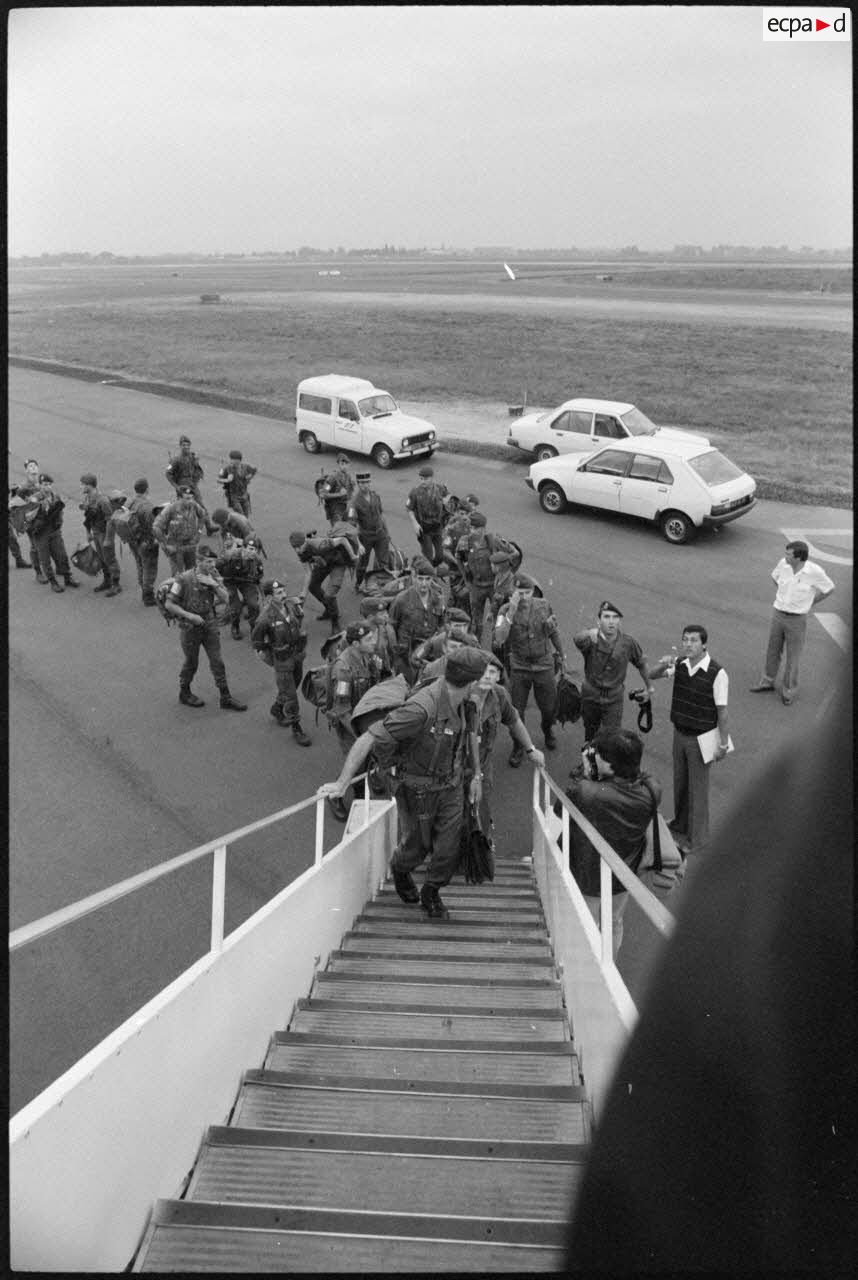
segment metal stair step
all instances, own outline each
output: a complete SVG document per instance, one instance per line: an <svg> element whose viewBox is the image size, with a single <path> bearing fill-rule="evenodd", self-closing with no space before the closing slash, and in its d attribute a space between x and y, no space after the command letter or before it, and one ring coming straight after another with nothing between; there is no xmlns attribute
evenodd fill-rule
<svg viewBox="0 0 858 1280"><path fill-rule="evenodd" d="M387 953L447 957L496 958L500 960L520 960L535 959L554 964L554 956L547 938L540 937L535 940L529 935L527 940L504 940L499 943L497 939L454 936L422 929L389 933L376 926L373 930L349 931L343 937L340 950L344 953L354 951L377 954Z"/></svg>
<svg viewBox="0 0 858 1280"><path fill-rule="evenodd" d="M498 901L514 906L520 903L534 903L539 906L539 899L535 884L519 884L515 882L502 885L492 882L481 885L465 885L454 880L443 889L444 898L460 902L472 901L476 903ZM372 899L373 903L402 902L391 882L386 882L385 886Z"/></svg>
<svg viewBox="0 0 858 1280"><path fill-rule="evenodd" d="M417 1088L398 1090L394 1087L364 1089L361 1081L349 1081L349 1087L329 1088L284 1083L289 1077L263 1072L247 1073L229 1121L232 1127L303 1130L343 1134L376 1134L537 1142L583 1143L587 1140L584 1099L563 1101L552 1098L477 1096L467 1093L417 1092Z"/></svg>
<svg viewBox="0 0 858 1280"><path fill-rule="evenodd" d="M387 1074L390 1079L434 1080L487 1085L526 1081L533 1085L580 1085L577 1059L568 1043L551 1047L569 1051L561 1053L534 1053L525 1048L506 1047L487 1049L421 1047L361 1046L334 1042L328 1037L321 1043L302 1034L279 1032L273 1036L265 1061L265 1070L330 1073L366 1078Z"/></svg>
<svg viewBox="0 0 858 1280"><path fill-rule="evenodd" d="M384 1035L406 1042L409 1038L434 1039L441 1043L458 1039L496 1041L548 1040L561 1041L569 1039L568 1024L564 1016L515 1015L505 1012L499 1017L476 1013L464 1013L458 1008L449 1013L439 1010L420 1012L379 1010L376 1006L366 1009L325 1007L325 1002L299 1001L289 1025L291 1031L317 1031L352 1036L359 1040L372 1036Z"/></svg>
<svg viewBox="0 0 858 1280"><path fill-rule="evenodd" d="M366 979L358 975L322 973L316 975L310 995L311 1000L360 1002L386 1006L408 1006L417 1007L435 1005L448 1007L496 1012L502 1009L550 1013L555 1011L562 1012L562 989L558 983L535 988L531 984L517 983L500 984L485 979L481 982L443 981L430 978L404 980L400 976Z"/></svg>
<svg viewBox="0 0 858 1280"><path fill-rule="evenodd" d="M454 905L448 896L444 894L444 901L451 913L451 918L459 924L467 922L479 925L491 925L508 926L518 929L545 928L545 921L541 912L533 908L526 909L521 907L511 909L505 906L473 905L469 903L459 906ZM396 904L368 904L357 918L358 922L401 922L411 925L418 910L421 918L426 919L421 909L400 902Z"/></svg>
<svg viewBox="0 0 858 1280"><path fill-rule="evenodd" d="M564 1270L566 1226L546 1222L440 1218L429 1215L373 1214L324 1210L291 1210L241 1205L220 1206L183 1200L159 1200L156 1206L134 1269L138 1271L203 1271L224 1273L315 1272L327 1275L337 1272L471 1272L524 1274L535 1271Z"/></svg>
<svg viewBox="0 0 858 1280"><path fill-rule="evenodd" d="M567 1222L587 1147L557 1144L550 1152L522 1144L496 1145L497 1154L487 1154L490 1144L432 1143L429 1151L418 1141L398 1138L381 1142L361 1135L348 1140L338 1135L286 1134L227 1128L209 1130L184 1198L191 1200L387 1213L394 1203L398 1212L457 1217L502 1217Z"/></svg>
<svg viewBox="0 0 858 1280"><path fill-rule="evenodd" d="M439 940L451 939L463 944L470 939L477 941L489 941L498 944L515 941L530 942L548 940L547 930L532 923L515 923L507 921L495 921L481 922L452 915L446 920L431 920L421 909L412 909L406 918L401 920L395 919L387 923L379 919L357 917L352 926L352 932L372 934L378 932L390 937L412 938L416 935Z"/></svg>
<svg viewBox="0 0 858 1280"><path fill-rule="evenodd" d="M397 955L385 957L337 951L331 953L325 973L358 974L383 980L394 975L404 978L434 977L439 979L450 978L465 982L485 979L500 983L510 980L531 985L552 984L557 980L553 963L513 962L478 960L461 957L445 959Z"/></svg>

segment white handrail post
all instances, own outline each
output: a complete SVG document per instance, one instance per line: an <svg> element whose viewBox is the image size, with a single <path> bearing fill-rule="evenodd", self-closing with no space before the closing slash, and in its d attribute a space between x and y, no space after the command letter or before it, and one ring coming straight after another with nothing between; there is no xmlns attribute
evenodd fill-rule
<svg viewBox="0 0 858 1280"><path fill-rule="evenodd" d="M601 937L601 958L603 966L609 963L613 964L613 926L612 903L612 872L606 861L600 857L600 915Z"/></svg>
<svg viewBox="0 0 858 1280"><path fill-rule="evenodd" d="M321 866L323 858L324 818L324 812L325 798L320 796L317 800L316 811L315 848L314 864L316 867Z"/></svg>
<svg viewBox="0 0 858 1280"><path fill-rule="evenodd" d="M370 818L370 789L369 770L368 768L364 778L363 805L363 826L368 826Z"/></svg>
<svg viewBox="0 0 858 1280"><path fill-rule="evenodd" d="M214 850L212 872L211 952L220 952L223 944L224 930L225 900L225 880L227 845L221 845Z"/></svg>

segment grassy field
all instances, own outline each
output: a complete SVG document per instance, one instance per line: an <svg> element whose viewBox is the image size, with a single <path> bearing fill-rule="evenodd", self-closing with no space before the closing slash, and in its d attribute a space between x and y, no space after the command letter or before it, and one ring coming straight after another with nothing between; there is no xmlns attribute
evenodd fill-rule
<svg viewBox="0 0 858 1280"><path fill-rule="evenodd" d="M406 400L520 401L525 386L530 404L552 405L576 394L631 400L656 421L706 430L739 465L786 496L841 504L852 502L852 399L851 269L759 266L637 270L607 286L596 283L594 264L523 264L515 292L498 277L497 263L379 263L341 264L342 277L319 277L324 264L219 264L15 269L9 273L9 351L273 403L291 413L297 381L312 372L359 372ZM217 307L199 304L202 292L219 292L225 301ZM651 309L634 315L632 305Z"/></svg>

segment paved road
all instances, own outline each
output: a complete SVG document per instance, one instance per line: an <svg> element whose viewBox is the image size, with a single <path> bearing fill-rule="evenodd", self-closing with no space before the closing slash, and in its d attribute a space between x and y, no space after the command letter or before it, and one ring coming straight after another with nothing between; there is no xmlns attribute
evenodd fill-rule
<svg viewBox="0 0 858 1280"><path fill-rule="evenodd" d="M31 572L11 572L9 582L11 773L10 905L13 928L306 796L340 769L335 738L307 717L314 747L303 751L270 719L272 673L253 657L248 641L223 640L231 688L251 706L244 716L220 711L205 662L194 686L208 704L196 713L177 704L178 635L129 588L112 601L92 594L94 579L60 599L36 583ZM645 527L594 513L548 518L523 484L524 464L437 455L436 470L452 489L478 491L491 524L515 537L553 603L565 636L591 621L597 602L607 595L624 611L627 628L654 657L678 641L682 624L696 619L709 626L712 651L731 673L731 730L738 749L713 775L712 807L717 822L741 786L751 784L760 761L810 725L843 658L844 610L851 595L851 514L841 511L762 502L749 517L686 548L673 548ZM93 468L105 489L148 475L155 497L165 497L167 452L183 431L191 436L207 470L202 492L213 507L219 494L213 482L221 456L236 446L261 469L253 484L254 518L270 552L269 569L297 584L300 577L287 533L324 524L311 487L323 460L303 454L283 423L15 368L10 371L10 470L32 455L51 471L67 502L65 539L71 551L80 532L78 475ZM200 868L180 882L101 914L14 958L11 971L12 1110L20 1106L206 948L208 912L206 871ZM802 698L791 708L743 694L760 667L772 595L769 575L787 532L807 531L838 585L823 623L813 620L803 668ZM229 928L310 864L310 819L283 840L259 840L232 863L226 895ZM499 752L498 826L510 851L530 849L530 770L510 771ZM395 541L410 552L414 540L402 506L417 469L407 466L374 475ZM669 812L670 742L667 683L660 685L646 754L652 770L665 780ZM633 918L621 965L633 991L640 991L653 953ZM549 769L561 781L579 758L581 726L567 727ZM310 609L310 655L327 632ZM134 582L128 553L122 562L125 585Z"/></svg>

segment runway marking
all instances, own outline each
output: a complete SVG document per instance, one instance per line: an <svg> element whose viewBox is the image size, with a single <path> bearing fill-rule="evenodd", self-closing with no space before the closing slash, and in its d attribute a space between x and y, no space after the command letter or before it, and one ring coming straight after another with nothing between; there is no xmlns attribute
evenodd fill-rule
<svg viewBox="0 0 858 1280"><path fill-rule="evenodd" d="M826 631L845 653L850 647L849 629L841 617L835 613L817 613L813 614Z"/></svg>
<svg viewBox="0 0 858 1280"><path fill-rule="evenodd" d="M813 544L810 540L812 536L823 536L828 539L833 538L843 538L851 541L854 531L850 528L804 528L800 529L780 529L786 539L800 539L808 541L812 558L831 563L852 566L854 562L852 556L845 557L822 551Z"/></svg>

